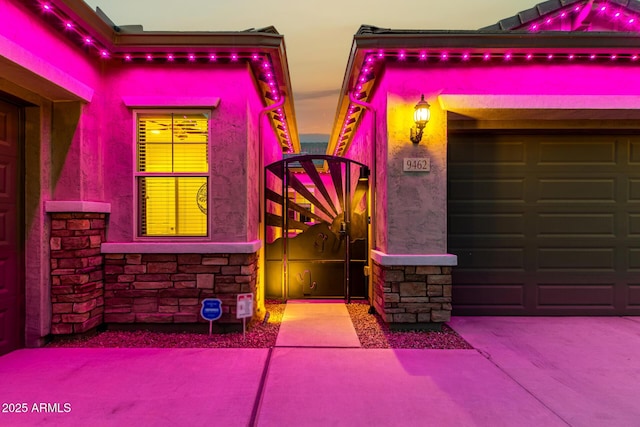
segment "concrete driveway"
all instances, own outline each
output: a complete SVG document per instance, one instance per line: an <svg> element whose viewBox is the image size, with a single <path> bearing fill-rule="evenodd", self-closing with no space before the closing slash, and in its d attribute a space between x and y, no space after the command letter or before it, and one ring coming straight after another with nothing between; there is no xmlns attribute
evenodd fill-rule
<svg viewBox="0 0 640 427"><path fill-rule="evenodd" d="M451 325L477 349L473 350L391 350L317 346L286 346L269 349L88 349L49 348L20 350L0 357L0 426L199 426L492 426L639 426L640 418L640 318L548 318L468 317L452 319Z"/></svg>
<svg viewBox="0 0 640 427"><path fill-rule="evenodd" d="M456 317L449 324L491 362L570 426L640 426L640 317Z"/></svg>

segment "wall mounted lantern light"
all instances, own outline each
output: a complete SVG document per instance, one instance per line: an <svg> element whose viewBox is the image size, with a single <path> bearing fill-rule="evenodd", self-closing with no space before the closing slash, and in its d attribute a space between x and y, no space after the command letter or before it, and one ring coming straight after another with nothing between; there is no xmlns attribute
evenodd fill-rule
<svg viewBox="0 0 640 427"><path fill-rule="evenodd" d="M424 98L423 94L420 101L416 104L414 114L414 121L416 125L416 131L414 136L414 130L412 127L410 130L410 138L413 144L418 144L421 140L423 135L423 131L426 125L430 118L430 105Z"/></svg>

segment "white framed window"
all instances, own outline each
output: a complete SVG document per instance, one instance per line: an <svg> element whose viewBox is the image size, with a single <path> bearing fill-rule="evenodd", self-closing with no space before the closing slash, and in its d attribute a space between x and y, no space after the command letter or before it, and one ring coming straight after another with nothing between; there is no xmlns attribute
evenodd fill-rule
<svg viewBox="0 0 640 427"><path fill-rule="evenodd" d="M211 110L154 110L154 111L135 111L136 129L136 157L135 184L137 200L137 236L142 237L204 237L209 235L209 216L208 209L210 117Z"/></svg>

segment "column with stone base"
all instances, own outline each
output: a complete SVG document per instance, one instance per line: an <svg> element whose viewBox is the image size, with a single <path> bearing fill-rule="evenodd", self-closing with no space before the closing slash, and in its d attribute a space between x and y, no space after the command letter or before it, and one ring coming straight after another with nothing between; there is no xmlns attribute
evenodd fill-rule
<svg viewBox="0 0 640 427"><path fill-rule="evenodd" d="M371 303L383 320L389 324L392 329L423 329L440 330L443 323L450 320L452 307L451 302L452 286L451 273L457 259L454 255L390 255L377 251L372 251L373 299Z"/></svg>

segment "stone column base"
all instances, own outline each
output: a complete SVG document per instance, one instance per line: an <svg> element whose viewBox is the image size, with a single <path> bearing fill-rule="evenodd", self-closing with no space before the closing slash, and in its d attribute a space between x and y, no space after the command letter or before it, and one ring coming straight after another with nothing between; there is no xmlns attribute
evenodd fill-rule
<svg viewBox="0 0 640 427"><path fill-rule="evenodd" d="M452 307L451 303L452 287L452 281L451 277L452 267L448 266L383 265L373 260L373 291L374 299L371 303L383 320L389 324L391 329L413 329L440 330L443 323L450 320Z"/></svg>
<svg viewBox="0 0 640 427"><path fill-rule="evenodd" d="M103 293L103 260L100 247L105 238L106 214L102 213L51 213L51 231L50 246L52 317L51 334L56 335L76 334L86 332L100 325L103 321L104 304Z"/></svg>

